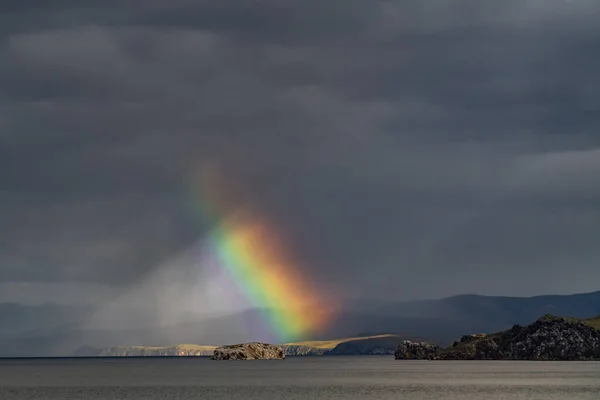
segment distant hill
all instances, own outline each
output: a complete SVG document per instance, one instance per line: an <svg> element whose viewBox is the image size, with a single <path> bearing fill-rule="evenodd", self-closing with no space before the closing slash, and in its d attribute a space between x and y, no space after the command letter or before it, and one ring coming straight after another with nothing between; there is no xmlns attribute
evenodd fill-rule
<svg viewBox="0 0 600 400"><path fill-rule="evenodd" d="M420 339L397 334L379 334L381 335L362 336L358 336L341 339L318 341L308 341L289 343L284 345L287 355L370 355L393 354L398 345L404 340L420 340Z"/></svg>
<svg viewBox="0 0 600 400"><path fill-rule="evenodd" d="M515 297L463 295L436 300L415 301L399 303L368 300L347 302L331 322L330 327L319 336L311 339L332 342L327 339L372 336L378 335L356 335L357 332L376 332L395 333L403 337L417 337L446 347L466 332L496 332L508 329L515 324L526 324L544 314L565 315L584 319L600 314L600 292L582 294L528 297ZM252 310L202 321L191 319L184 323L166 326L142 326L138 328L120 329L110 326L99 329L90 329L83 323L93 310L90 306L75 307L55 305L27 306L16 304L0 304L0 356L59 356L72 355L75 349L88 345L95 348L132 345L160 347L178 343L240 343L252 338L253 328L257 335L263 330L260 323L264 310ZM392 339L370 338L371 342ZM590 323L599 324L598 319L592 319Z"/></svg>
<svg viewBox="0 0 600 400"><path fill-rule="evenodd" d="M94 348L89 346L85 346L77 349L73 355L79 357L134 357L149 356L153 357L170 356L211 356L218 346L185 344L162 347L138 346L114 346L98 348Z"/></svg>
<svg viewBox="0 0 600 400"><path fill-rule="evenodd" d="M413 339L393 334L384 334L375 336L353 337L323 341L307 341L286 343L281 345L287 355L357 355L392 354L402 340ZM163 347L139 346L111 346L99 348L94 348L90 346L83 346L75 351L74 356L93 357L106 357L173 356L210 356L217 346L182 344L173 346Z"/></svg>
<svg viewBox="0 0 600 400"><path fill-rule="evenodd" d="M302 346L314 348L325 349L329 350L334 348L340 344L346 342L356 341L370 339L379 339L384 338L395 337L399 335L387 334L379 334L381 335L365 336L361 336L338 339L326 340L322 340L304 341L285 343L285 345L292 346Z"/></svg>
<svg viewBox="0 0 600 400"><path fill-rule="evenodd" d="M458 337L465 332L495 332L510 328L513 324L526 324L544 314L567 315L578 318L587 318L600 314L600 291L591 293L567 295L550 295L530 297L515 297L468 295L460 295L437 300L430 300L395 303L375 303L371 300L365 302L372 307L369 311L353 312L352 309L361 309L361 301L346 306L345 312L338 316L338 326L350 326L352 331L358 332L367 330L374 331L400 332L406 335L426 337L429 341L445 345L451 344L453 337Z"/></svg>
<svg viewBox="0 0 600 400"><path fill-rule="evenodd" d="M469 318L489 319L491 317L508 322L518 318L524 323L533 320L546 313L565 315L582 318L600 314L600 291L588 293L565 295L547 295L528 297L491 296L470 294L460 295L439 299L402 302L386 302L370 300L355 300L346 304L345 309L350 310L358 310L372 314L383 315L400 315L406 318L464 319Z"/></svg>
<svg viewBox="0 0 600 400"><path fill-rule="evenodd" d="M344 341L338 344L333 348L327 351L324 355L389 355L393 354L400 343L405 340L414 340L418 341L422 339L398 335L380 335L382 336L369 337L361 339Z"/></svg>

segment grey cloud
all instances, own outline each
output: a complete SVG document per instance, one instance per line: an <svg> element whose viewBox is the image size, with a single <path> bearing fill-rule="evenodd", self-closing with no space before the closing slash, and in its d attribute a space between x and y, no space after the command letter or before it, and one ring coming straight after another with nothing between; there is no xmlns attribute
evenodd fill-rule
<svg viewBox="0 0 600 400"><path fill-rule="evenodd" d="M7 10L4 25L21 32L34 30L40 27L53 28L66 26L70 28L80 25L137 26L148 26L160 28L168 28L179 27L214 31L232 36L241 41L292 42L320 41L326 38L360 34L377 17L379 9L376 4L365 7L365 3L359 0L342 1L338 0L297 2L288 0L275 3L265 0L261 0L250 3L238 0L217 1L213 0L190 1L186 0L178 0L167 3L156 1L141 2L133 0L125 1L110 0L105 2L85 5L66 1L40 6L13 6Z"/></svg>
<svg viewBox="0 0 600 400"><path fill-rule="evenodd" d="M205 233L211 227L198 220L188 190L198 184L193 175L211 160L217 162L236 185L245 188L236 202L250 205L266 216L296 250L298 261L315 279L344 287L348 296L385 294L390 298L429 297L469 291L524 294L589 289L595 274L588 267L599 255L590 239L598 236L598 131L597 30L592 20L600 8L593 2L457 2L453 7L432 1L270 2L199 1L147 2L139 9L136 2L64 2L9 2L0 25L5 36L0 42L0 158L2 239L0 265L4 282L93 282L116 286L139 283ZM566 287L563 278L537 280L543 265L563 277L565 265L580 272ZM523 285L512 282L518 272Z"/></svg>
<svg viewBox="0 0 600 400"><path fill-rule="evenodd" d="M535 194L538 201L557 201L568 204L576 204L582 201L597 205L600 200L600 188L595 184L600 178L600 148L586 150L543 153L523 157L516 163L520 172L521 186L527 186L528 194Z"/></svg>

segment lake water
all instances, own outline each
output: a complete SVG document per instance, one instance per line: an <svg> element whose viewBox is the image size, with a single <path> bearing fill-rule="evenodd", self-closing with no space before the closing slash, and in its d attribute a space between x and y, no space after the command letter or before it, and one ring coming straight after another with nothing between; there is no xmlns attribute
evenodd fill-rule
<svg viewBox="0 0 600 400"><path fill-rule="evenodd" d="M222 400L249 399L273 400L278 399L300 400L411 399L505 399L516 400L527 399L560 400L600 399L600 363L568 362L481 362L397 361L388 356L364 356L360 357L291 357L282 361L216 361L200 358L65 359L45 360L0 360L0 399L145 399L199 399Z"/></svg>

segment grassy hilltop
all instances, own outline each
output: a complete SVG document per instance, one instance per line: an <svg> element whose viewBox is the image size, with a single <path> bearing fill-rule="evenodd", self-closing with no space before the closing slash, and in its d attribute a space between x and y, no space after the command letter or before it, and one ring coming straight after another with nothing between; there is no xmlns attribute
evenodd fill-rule
<svg viewBox="0 0 600 400"><path fill-rule="evenodd" d="M597 329L600 329L600 314L599 316L585 320L583 321L594 327Z"/></svg>
<svg viewBox="0 0 600 400"><path fill-rule="evenodd" d="M349 342L360 341L369 339L392 338L398 337L398 335L390 334L380 334L382 335L364 336L350 337L346 338L329 340L319 341L300 341L296 342L286 343L283 345L292 346L301 346L327 350L332 349L339 345L343 343Z"/></svg>
<svg viewBox="0 0 600 400"><path fill-rule="evenodd" d="M598 316L590 318L583 319L581 318L565 318L569 320L582 322L599 330L600 330L600 315L598 315Z"/></svg>

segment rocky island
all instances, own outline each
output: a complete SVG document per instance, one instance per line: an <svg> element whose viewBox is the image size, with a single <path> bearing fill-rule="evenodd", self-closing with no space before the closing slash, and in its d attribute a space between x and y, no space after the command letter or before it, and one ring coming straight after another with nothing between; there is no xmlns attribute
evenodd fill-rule
<svg viewBox="0 0 600 400"><path fill-rule="evenodd" d="M285 359L285 354L282 347L263 343L253 342L255 343L249 343L221 346L216 348L211 358L213 360L266 360Z"/></svg>
<svg viewBox="0 0 600 400"><path fill-rule="evenodd" d="M397 360L415 359L428 360L521 360L544 361L579 361L600 360L600 331L597 327L598 319L583 320L572 318L557 317L548 314L527 326L514 325L510 330L488 335L484 334L466 335L449 347L444 349L425 342L414 343L409 341L404 341L400 343L394 355Z"/></svg>
<svg viewBox="0 0 600 400"><path fill-rule="evenodd" d="M394 354L396 359L409 360L434 360L439 358L441 347L425 342L413 342L406 340L399 344Z"/></svg>

